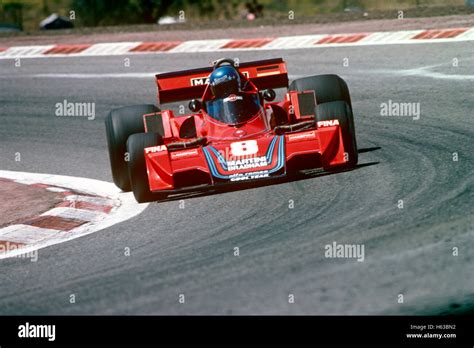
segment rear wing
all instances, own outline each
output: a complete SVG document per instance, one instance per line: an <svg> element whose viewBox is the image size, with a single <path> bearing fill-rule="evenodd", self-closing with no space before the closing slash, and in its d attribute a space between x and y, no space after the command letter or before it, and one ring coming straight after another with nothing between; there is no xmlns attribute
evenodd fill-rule
<svg viewBox="0 0 474 348"><path fill-rule="evenodd" d="M158 102L161 104L193 99L200 98L203 94L208 82L207 79L213 68L211 67L202 68L173 72L158 74L156 76L156 81L158 89ZM237 68L241 74L250 79L256 86L259 90L269 88L277 88L288 87L288 77L286 65L282 58L271 59L241 63Z"/></svg>

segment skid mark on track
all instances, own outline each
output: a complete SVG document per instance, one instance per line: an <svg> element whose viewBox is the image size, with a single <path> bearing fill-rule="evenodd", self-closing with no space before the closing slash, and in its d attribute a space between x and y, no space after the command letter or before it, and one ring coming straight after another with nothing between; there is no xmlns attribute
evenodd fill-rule
<svg viewBox="0 0 474 348"><path fill-rule="evenodd" d="M474 80L474 75L470 74L454 74L446 72L434 71L434 69L438 68L455 69L452 62L448 63L444 63L408 69L379 69L368 71L366 73L391 75L402 76L427 77L426 78L449 80L462 81L470 81ZM474 60L474 58L468 58L464 59L458 59L457 64L459 67L467 65L464 63L470 62Z"/></svg>

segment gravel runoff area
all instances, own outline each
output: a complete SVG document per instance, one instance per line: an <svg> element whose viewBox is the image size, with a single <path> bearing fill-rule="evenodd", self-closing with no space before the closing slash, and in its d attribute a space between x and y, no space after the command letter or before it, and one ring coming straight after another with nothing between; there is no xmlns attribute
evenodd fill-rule
<svg viewBox="0 0 474 348"><path fill-rule="evenodd" d="M466 27L474 26L474 15L454 15L423 18L411 18L397 19L394 11L394 19L377 19L357 20L332 23L294 23L289 20L281 21L279 25L269 25L229 28L195 29L191 28L183 29L173 29L157 26L118 27L113 29L118 31L108 32L101 32L104 28L92 29L86 29L82 32L68 32L40 33L24 34L0 37L0 47L48 44L89 44L107 42L136 41L180 41L206 39L276 37L294 35L328 34L388 31Z"/></svg>

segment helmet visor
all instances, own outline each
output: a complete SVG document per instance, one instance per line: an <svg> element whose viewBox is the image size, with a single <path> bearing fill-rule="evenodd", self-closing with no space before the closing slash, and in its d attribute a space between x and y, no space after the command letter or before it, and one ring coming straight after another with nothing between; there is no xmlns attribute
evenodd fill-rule
<svg viewBox="0 0 474 348"><path fill-rule="evenodd" d="M206 102L206 111L210 116L218 121L231 125L243 123L253 118L261 109L259 98L258 94L241 93L240 95L232 94L227 97L211 100Z"/></svg>

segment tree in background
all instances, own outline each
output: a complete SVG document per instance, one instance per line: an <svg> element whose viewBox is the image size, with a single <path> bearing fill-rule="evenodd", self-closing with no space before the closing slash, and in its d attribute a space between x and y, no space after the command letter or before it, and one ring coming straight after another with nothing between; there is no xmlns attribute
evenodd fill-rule
<svg viewBox="0 0 474 348"><path fill-rule="evenodd" d="M169 7L173 4L173 0L83 0L72 0L71 9L75 11L78 19L85 26L112 25L147 23L155 23L161 16L165 14Z"/></svg>
<svg viewBox="0 0 474 348"><path fill-rule="evenodd" d="M256 19L257 18L263 17L263 6L257 2L259 1L257 0L250 0L252 1L248 1L245 5L247 9L248 13L254 15Z"/></svg>
<svg viewBox="0 0 474 348"><path fill-rule="evenodd" d="M76 12L76 18L85 26L95 26L113 21L118 17L126 13L128 5L128 0L106 1L108 0L73 0L70 8ZM122 21L126 21L126 18L122 18Z"/></svg>
<svg viewBox="0 0 474 348"><path fill-rule="evenodd" d="M77 20L84 26L118 25L127 24L156 23L159 18L167 14L177 16L180 11L184 11L187 17L211 19L235 19L239 18L239 8L245 8L259 18L262 14L262 7L257 0L249 0L245 1L237 0L113 0L71 0L71 9L75 11Z"/></svg>
<svg viewBox="0 0 474 348"><path fill-rule="evenodd" d="M16 2L14 2L3 4L0 3L1 8L0 15L0 23L9 24L21 30L22 30L23 26L23 4Z"/></svg>
<svg viewBox="0 0 474 348"><path fill-rule="evenodd" d="M141 19L141 23L155 23L161 17L166 14L166 13L170 7L174 2L173 0L136 0L132 2L137 10L139 15Z"/></svg>

